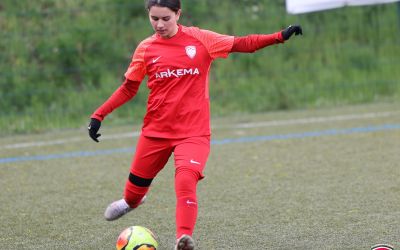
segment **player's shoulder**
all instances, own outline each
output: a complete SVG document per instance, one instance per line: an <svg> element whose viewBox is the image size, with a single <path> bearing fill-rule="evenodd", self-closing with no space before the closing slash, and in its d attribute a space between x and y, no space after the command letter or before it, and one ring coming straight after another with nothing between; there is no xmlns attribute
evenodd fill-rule
<svg viewBox="0 0 400 250"><path fill-rule="evenodd" d="M192 35L201 34L206 32L209 30L205 30L200 28L196 26L183 26L182 24L181 28L182 26L182 32L186 33L187 34Z"/></svg>
<svg viewBox="0 0 400 250"><path fill-rule="evenodd" d="M157 38L156 35L153 35L146 38L139 43L135 50L133 57L139 58L139 57L143 58L145 53L147 49L156 39Z"/></svg>
<svg viewBox="0 0 400 250"><path fill-rule="evenodd" d="M200 28L196 26L189 26L191 27L182 26L182 32L204 43L214 39L217 34L218 33L216 33L212 31Z"/></svg>
<svg viewBox="0 0 400 250"><path fill-rule="evenodd" d="M144 57L145 53L147 49L152 43L156 38L156 36L154 35L152 35L141 41L137 46L132 56L134 58L132 59L140 60L142 61Z"/></svg>
<svg viewBox="0 0 400 250"><path fill-rule="evenodd" d="M154 42L157 38L156 34L154 34L148 37L143 40L138 44L137 49L141 48L145 48L149 46L152 42Z"/></svg>
<svg viewBox="0 0 400 250"><path fill-rule="evenodd" d="M182 30L183 32L196 38L200 38L201 40L208 39L206 40L211 39L217 38L222 35L219 34L219 33L212 30L210 30L202 28L196 26L192 26L186 27L188 26L182 26ZM226 36L225 34L224 36Z"/></svg>

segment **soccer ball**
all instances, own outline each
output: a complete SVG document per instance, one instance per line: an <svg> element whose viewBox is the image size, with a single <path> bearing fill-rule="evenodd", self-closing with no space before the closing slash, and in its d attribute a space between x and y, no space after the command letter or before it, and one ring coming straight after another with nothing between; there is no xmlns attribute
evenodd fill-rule
<svg viewBox="0 0 400 250"><path fill-rule="evenodd" d="M153 233L148 229L144 227L140 226L131 226L122 231L118 237L116 246L117 250L155 250L158 248L158 244Z"/></svg>

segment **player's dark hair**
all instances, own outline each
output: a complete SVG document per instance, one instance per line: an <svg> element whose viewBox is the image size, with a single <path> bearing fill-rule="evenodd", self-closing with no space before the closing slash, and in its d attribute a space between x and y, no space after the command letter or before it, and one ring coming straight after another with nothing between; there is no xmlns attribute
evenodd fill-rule
<svg viewBox="0 0 400 250"><path fill-rule="evenodd" d="M151 7L156 6L162 7L166 7L170 9L176 13L181 9L181 1L179 0L146 0L146 7L149 11Z"/></svg>

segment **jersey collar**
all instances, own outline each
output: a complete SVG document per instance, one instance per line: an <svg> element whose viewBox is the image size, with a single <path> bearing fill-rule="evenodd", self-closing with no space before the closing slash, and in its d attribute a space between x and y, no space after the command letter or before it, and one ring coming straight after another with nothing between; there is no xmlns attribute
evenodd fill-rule
<svg viewBox="0 0 400 250"><path fill-rule="evenodd" d="M173 36L169 38L164 38L160 36L160 35L156 33L157 38L168 41L171 40L173 40L174 38L174 40L182 35L182 25L178 24L178 29L177 33Z"/></svg>

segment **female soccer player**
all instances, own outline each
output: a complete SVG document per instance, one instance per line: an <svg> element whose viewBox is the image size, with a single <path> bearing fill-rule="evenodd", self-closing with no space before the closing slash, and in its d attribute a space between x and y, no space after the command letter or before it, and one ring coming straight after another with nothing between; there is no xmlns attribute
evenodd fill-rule
<svg viewBox="0 0 400 250"><path fill-rule="evenodd" d="M143 203L152 181L174 153L175 173L176 213L176 244L175 249L194 249L194 242L192 238L197 216L198 204L196 193L197 182L204 177L203 172L210 151L210 108L208 75L212 61L217 58L226 58L230 52L242 52L251 53L257 50L273 44L282 43L293 35L303 34L300 26L294 25L276 33L263 35L250 35L242 37L223 35L194 27L188 27L178 24L181 13L181 5L180 0L147 0L147 6L150 22L156 33L142 41L135 50L132 60L125 74L125 81L91 116L91 120L88 128L90 137L98 143L98 131L104 118L115 109L127 102L134 97L143 78L147 75L148 79L147 85L150 90L146 113L127 181L125 187L123 198L112 203L106 208L105 215L106 220L115 220Z"/></svg>

